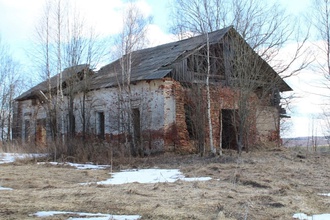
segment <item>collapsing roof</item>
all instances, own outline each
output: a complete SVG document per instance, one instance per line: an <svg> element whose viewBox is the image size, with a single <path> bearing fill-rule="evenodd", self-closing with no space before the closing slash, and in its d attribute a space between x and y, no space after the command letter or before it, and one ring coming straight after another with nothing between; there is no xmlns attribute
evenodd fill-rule
<svg viewBox="0 0 330 220"><path fill-rule="evenodd" d="M154 47L136 51L132 53L132 60L134 60L132 66L131 81L158 79L165 77L172 69L170 65L174 63L177 59L195 51L198 48L206 44L205 38L202 34L198 36L175 42L165 44ZM99 74L95 77L94 84L95 88L99 88L112 86L116 84L118 76L117 73L120 72L120 59L114 62L103 67L99 70ZM209 33L209 40L210 44L218 43L231 28L232 27L228 27L220 30Z"/></svg>
<svg viewBox="0 0 330 220"><path fill-rule="evenodd" d="M206 46L206 39L205 35L200 35L183 40L165 44L154 47L132 52L132 53L131 82L142 80L160 79L165 77L172 71L173 67L172 65L177 61L194 53L198 50ZM115 86L121 81L121 71L120 58L114 62L107 65L101 68L93 80L91 89L105 88ZM208 33L209 44L211 45L219 43L226 35L233 34L244 40L236 31L232 26ZM273 73L279 83L279 89L282 91L290 91L292 90L284 81L269 65L269 64L256 54L258 58L263 61L263 65Z"/></svg>
<svg viewBox="0 0 330 220"><path fill-rule="evenodd" d="M131 56L133 61L131 69L131 82L146 80L161 79L169 75L173 68L172 64L179 60L188 56L206 45L205 35L200 35L194 37L179 41L165 44L150 48L140 50L132 52ZM120 59L119 59L101 68L90 80L89 89L92 90L116 86L121 80L121 70ZM230 32L239 35L234 28L232 26L208 33L209 43L210 45L218 43ZM16 100L22 100L27 99L37 92L40 91L47 92L47 81L45 81L36 86L19 96ZM266 66L275 74L275 77L279 79L279 89L282 91L290 91L292 90L269 65L266 61L263 61ZM86 65L79 65L69 69L65 75L67 69L62 73L63 81L70 77L69 74L73 72L77 73L86 68ZM57 76L51 78L51 86L57 86ZM258 58L262 59L259 55ZM71 70L75 67L74 71Z"/></svg>
<svg viewBox="0 0 330 220"><path fill-rule="evenodd" d="M16 98L17 102L18 101L24 100L32 98L36 96L40 96L40 94L44 94L48 92L49 84L50 82L50 86L52 90L58 86L59 74L57 74L49 79L44 81L33 87ZM62 81L64 82L71 78L76 74L81 72L86 69L89 69L89 65L85 64L80 64L82 65L78 65L71 67L67 68L63 71L62 72Z"/></svg>

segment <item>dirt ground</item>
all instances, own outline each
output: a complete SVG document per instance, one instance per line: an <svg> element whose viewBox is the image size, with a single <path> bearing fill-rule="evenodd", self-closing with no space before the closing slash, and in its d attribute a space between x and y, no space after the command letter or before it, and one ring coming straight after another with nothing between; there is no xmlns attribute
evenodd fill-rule
<svg viewBox="0 0 330 220"><path fill-rule="evenodd" d="M330 193L330 153L310 153L281 149L272 149L263 151L244 153L239 159L234 152L226 152L223 157L201 157L197 155L191 155L181 156L168 154L159 156L134 159L127 161L114 160L114 170L130 168L179 168L188 177L212 177L212 180L203 182L189 182L179 181L172 183L141 184L137 183L118 185L79 185L79 183L100 181L108 179L110 170L80 170L63 166L39 165L34 161L21 161L10 164L0 164L0 186L14 188L10 191L0 191L0 219L40 219L30 214L40 211L65 211L99 213L125 215L139 215L144 219L292 219L293 213L302 212L310 215L315 214L330 213L330 197L319 195L321 193ZM68 219L70 216L53 216L42 219Z"/></svg>

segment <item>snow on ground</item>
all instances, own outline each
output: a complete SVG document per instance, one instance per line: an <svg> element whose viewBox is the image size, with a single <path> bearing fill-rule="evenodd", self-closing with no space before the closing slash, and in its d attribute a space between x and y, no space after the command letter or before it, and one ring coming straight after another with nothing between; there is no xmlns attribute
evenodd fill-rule
<svg viewBox="0 0 330 220"><path fill-rule="evenodd" d="M46 162L48 163L42 162L37 163L39 164L43 164L60 165L65 165L63 166L67 165L70 166L75 167L80 170L87 170L85 169L95 170L106 169L112 167L109 165L95 165L91 163L83 164L72 163L66 162L68 163L51 162Z"/></svg>
<svg viewBox="0 0 330 220"><path fill-rule="evenodd" d="M16 159L23 159L28 158L41 157L46 155L44 154L34 154L14 153L0 153L0 164L9 163L15 162ZM56 165L66 165L76 167L76 168L81 170L88 169L94 170L101 169L105 169L110 167L110 165L95 165L91 163L84 164L70 163L48 162L47 164ZM45 164L47 163L43 162L37 163L39 164Z"/></svg>
<svg viewBox="0 0 330 220"><path fill-rule="evenodd" d="M17 159L21 159L38 157L44 156L44 154L30 154L14 153L0 153L0 164L8 163L12 163L13 162Z"/></svg>
<svg viewBox="0 0 330 220"><path fill-rule="evenodd" d="M322 193L317 195L326 196L330 197L330 193Z"/></svg>
<svg viewBox="0 0 330 220"><path fill-rule="evenodd" d="M293 215L294 220L295 219L304 220L329 220L330 218L330 214L322 214L309 216L303 213L297 213Z"/></svg>
<svg viewBox="0 0 330 220"><path fill-rule="evenodd" d="M1 187L0 185L0 191L3 190L14 190L11 188Z"/></svg>
<svg viewBox="0 0 330 220"><path fill-rule="evenodd" d="M295 219L304 220L329 220L330 218L330 213L325 214L321 214L309 216L307 214L303 213L297 213L293 215L294 220ZM320 193L317 195L324 196L329 196L330 198L330 193Z"/></svg>
<svg viewBox="0 0 330 220"><path fill-rule="evenodd" d="M17 159L23 159L27 158L40 157L44 155L39 154L31 154L13 153L0 153L0 164L11 163L15 161ZM13 190L12 188L8 188L0 186L0 191L7 190Z"/></svg>
<svg viewBox="0 0 330 220"><path fill-rule="evenodd" d="M111 173L112 177L112 178L109 179L104 181L97 182L97 184L121 184L137 182L140 183L147 183L170 182L174 182L178 180L189 181L205 181L213 179L209 177L199 177L187 178L178 170L180 169L134 169L132 170L124 170L120 172L115 173Z"/></svg>
<svg viewBox="0 0 330 220"><path fill-rule="evenodd" d="M72 212L52 211L39 211L41 212L34 213L33 216L40 217L50 217L56 215L69 215L80 216L78 217L71 217L67 220L110 220L108 219L115 220L136 220L141 218L141 216L137 215L113 215L109 214L93 213L88 213Z"/></svg>
<svg viewBox="0 0 330 220"><path fill-rule="evenodd" d="M109 179L104 181L96 182L98 184L121 184L137 182L142 183L174 182L178 180L187 181L207 181L213 179L209 177L199 177L187 178L177 169L156 169L140 169L124 170L120 172L114 173L109 173L113 176ZM34 214L32 216L41 217L47 217L56 215L60 215L71 214L79 217L71 217L67 220L107 220L111 219L116 220L136 220L142 217L138 215L116 215L96 213L97 214L89 213L68 212L54 211L42 211ZM0 164L9 163L13 162L17 159L24 159L28 157L40 157L45 155L43 154L30 154L8 153L0 153ZM75 167L80 170L90 169L95 170L101 169L105 169L110 167L110 165L94 165L90 163L86 164L66 163L51 162L48 164L57 165L67 165ZM322 214L309 216L303 213L297 213L293 215L293 219L306 220L330 220L330 214ZM321 193L318 195L325 196L329 196L330 198L330 193ZM0 190L12 190L11 188L1 187L0 185ZM91 184L89 183L82 183L82 185ZM37 163L40 164L47 164L45 163Z"/></svg>

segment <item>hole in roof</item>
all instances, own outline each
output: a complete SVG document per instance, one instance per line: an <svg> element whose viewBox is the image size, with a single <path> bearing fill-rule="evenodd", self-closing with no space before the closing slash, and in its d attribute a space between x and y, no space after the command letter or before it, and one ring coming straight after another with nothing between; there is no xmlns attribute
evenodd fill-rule
<svg viewBox="0 0 330 220"><path fill-rule="evenodd" d="M180 44L176 44L170 49L173 49L179 45Z"/></svg>

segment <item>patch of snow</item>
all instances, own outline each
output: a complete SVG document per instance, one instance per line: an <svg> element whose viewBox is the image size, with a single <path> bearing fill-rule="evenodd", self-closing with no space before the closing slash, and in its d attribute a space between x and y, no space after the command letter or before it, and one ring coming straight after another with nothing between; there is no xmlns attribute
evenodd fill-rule
<svg viewBox="0 0 330 220"><path fill-rule="evenodd" d="M191 181L189 182L198 181L207 181L213 179L210 177L195 177L197 178L194 177L192 178L183 178L180 180L187 181Z"/></svg>
<svg viewBox="0 0 330 220"><path fill-rule="evenodd" d="M0 191L3 190L14 190L11 188L1 187L0 185Z"/></svg>
<svg viewBox="0 0 330 220"><path fill-rule="evenodd" d="M15 162L16 159L23 159L27 158L40 157L45 156L45 154L31 154L15 153L0 153L0 164L9 163Z"/></svg>
<svg viewBox="0 0 330 220"><path fill-rule="evenodd" d="M137 182L140 183L148 183L169 182L174 182L178 180L189 181L206 181L211 179L213 178L207 177L203 177L185 178L183 174L178 170L180 169L142 169L138 170L134 169L135 170L124 170L120 172L115 173L111 173L112 177L110 179L103 181L98 182L95 184L121 184ZM85 183L81 185L85 185L87 183Z"/></svg>
<svg viewBox="0 0 330 220"><path fill-rule="evenodd" d="M89 163L91 164L80 164L72 163L68 163L68 165L75 167L80 170L81 170L89 169L94 170L106 169L112 166L108 165L96 165Z"/></svg>
<svg viewBox="0 0 330 220"><path fill-rule="evenodd" d="M330 193L322 193L317 195L326 196L330 197Z"/></svg>
<svg viewBox="0 0 330 220"><path fill-rule="evenodd" d="M294 220L295 219L304 220L329 220L330 218L330 214L321 214L309 216L303 213L297 213L293 215Z"/></svg>
<svg viewBox="0 0 330 220"><path fill-rule="evenodd" d="M91 163L84 164L72 163L67 163L51 162L40 162L37 164L45 164L58 165L66 165L74 167L80 170L87 170L85 169L96 170L106 169L112 166L108 165L95 165Z"/></svg>
<svg viewBox="0 0 330 220"><path fill-rule="evenodd" d="M297 213L293 215L293 218L296 219L302 220L307 219L308 216L306 214L302 213Z"/></svg>
<svg viewBox="0 0 330 220"><path fill-rule="evenodd" d="M141 218L141 216L137 215L113 215L109 214L93 213L87 213L73 212L53 211L41 211L33 214L33 216L40 217L50 217L56 215L63 215L70 214L80 216L82 217L71 217L67 219L70 220L81 220L79 219L88 220L110 220L108 219L115 220L137 220Z"/></svg>
<svg viewBox="0 0 330 220"><path fill-rule="evenodd" d="M37 212L33 214L33 216L40 217L48 217L56 215L62 215L72 213L70 212L54 211L39 211L41 212Z"/></svg>

